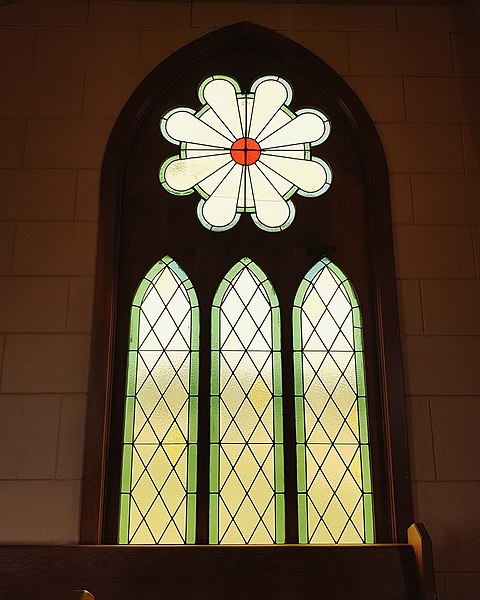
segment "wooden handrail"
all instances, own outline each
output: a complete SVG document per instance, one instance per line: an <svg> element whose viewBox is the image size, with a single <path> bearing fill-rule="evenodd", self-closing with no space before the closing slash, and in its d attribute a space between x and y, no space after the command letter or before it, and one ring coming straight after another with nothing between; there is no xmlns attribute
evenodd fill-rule
<svg viewBox="0 0 480 600"><path fill-rule="evenodd" d="M408 538L408 542L413 548L416 560L419 577L425 600L437 600L435 583L432 544L431 539L423 523L414 523L409 528L407 532Z"/></svg>
<svg viewBox="0 0 480 600"><path fill-rule="evenodd" d="M417 523L408 528L408 544L326 545L218 546L130 546L126 545L112 546L0 546L0 599L31 598L31 589L39 590L35 600L96 600L118 600L119 596L144 600L152 598L160 587L165 597L177 595L195 600L226 598L237 600L253 597L273 598L284 600L301 597L305 600L318 600L319 588L324 598L368 600L392 600L437 600L433 571L432 544L423 524Z"/></svg>

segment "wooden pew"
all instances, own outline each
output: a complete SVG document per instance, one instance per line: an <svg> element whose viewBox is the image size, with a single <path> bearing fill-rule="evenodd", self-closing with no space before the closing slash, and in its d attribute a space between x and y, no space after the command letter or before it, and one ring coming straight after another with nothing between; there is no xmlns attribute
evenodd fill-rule
<svg viewBox="0 0 480 600"><path fill-rule="evenodd" d="M73 590L77 590L75 600L104 600L396 600L436 600L430 538L421 524L416 524L409 529L409 544L337 545L215 546L0 546L0 599L5 600L68 600Z"/></svg>
<svg viewBox="0 0 480 600"><path fill-rule="evenodd" d="M93 595L89 592L85 590L74 590L71 594L69 598L69 600L95 600Z"/></svg>

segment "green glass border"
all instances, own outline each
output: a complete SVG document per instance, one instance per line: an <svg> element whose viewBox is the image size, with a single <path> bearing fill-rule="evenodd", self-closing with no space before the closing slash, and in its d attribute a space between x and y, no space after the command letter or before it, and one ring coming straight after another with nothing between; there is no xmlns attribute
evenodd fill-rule
<svg viewBox="0 0 480 600"><path fill-rule="evenodd" d="M275 493L275 544L284 544L286 540L285 519L285 498L284 493ZM283 455L283 447L282 449L282 457Z"/></svg>
<svg viewBox="0 0 480 600"><path fill-rule="evenodd" d="M204 97L204 90L207 84L215 80L223 80L228 81L235 87L236 93L242 95L240 86L237 81L233 78L227 75L221 74L216 75L212 75L202 80L198 86L198 97L200 101L203 105L208 104Z"/></svg>
<svg viewBox="0 0 480 600"><path fill-rule="evenodd" d="M159 169L158 175L160 183L170 194L177 196L184 196L189 195L194 192L194 187L190 188L186 190L176 190L173 188L166 182L165 173L166 170L170 164L182 158L180 154L178 154L170 157L163 161Z"/></svg>
<svg viewBox="0 0 480 600"><path fill-rule="evenodd" d="M372 544L370 543L375 543L374 520L373 500L373 496L370 492L363 495L364 509L364 515L365 537L365 543Z"/></svg>
<svg viewBox="0 0 480 600"><path fill-rule="evenodd" d="M124 544L129 544L129 539L128 535L129 529L130 505L130 494L121 493L120 498L120 513L119 530L119 534L118 543L123 545Z"/></svg>
<svg viewBox="0 0 480 600"><path fill-rule="evenodd" d="M209 544L219 544L219 457L220 447L218 443L211 443L210 448L210 455L209 466L210 470L209 475L209 483L210 487L209 498L209 522L208 526L209 538Z"/></svg>

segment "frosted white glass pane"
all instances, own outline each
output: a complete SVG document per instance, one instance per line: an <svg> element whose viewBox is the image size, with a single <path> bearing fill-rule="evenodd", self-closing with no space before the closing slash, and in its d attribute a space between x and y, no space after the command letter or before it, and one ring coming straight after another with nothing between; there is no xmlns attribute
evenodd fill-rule
<svg viewBox="0 0 480 600"><path fill-rule="evenodd" d="M203 215L207 222L214 226L221 227L230 223L235 217L237 205L237 201L240 185L240 179L242 175L242 167L236 164L233 168L210 196L203 207Z"/></svg>
<svg viewBox="0 0 480 600"><path fill-rule="evenodd" d="M282 146L287 146L293 144L312 142L321 138L325 132L325 124L321 118L315 113L304 113L289 122L284 126L271 134L267 136L261 135L257 138L263 148L272 148Z"/></svg>
<svg viewBox="0 0 480 600"><path fill-rule="evenodd" d="M239 195L239 200L238 205L240 209L244 210L248 210L253 212L255 207L254 192L252 187L250 171L255 166L253 165L244 170L244 175L241 179Z"/></svg>
<svg viewBox="0 0 480 600"><path fill-rule="evenodd" d="M202 181L222 167L230 163L230 154L226 152L222 154L196 158L179 159L172 162L167 166L164 175L166 183L174 190L183 191L190 189Z"/></svg>
<svg viewBox="0 0 480 600"><path fill-rule="evenodd" d="M271 156L284 157L291 158L304 159L305 155L305 146L302 144L293 144L291 145L278 147L262 150L262 154L266 156Z"/></svg>
<svg viewBox="0 0 480 600"><path fill-rule="evenodd" d="M209 82L203 90L204 97L210 106L224 124L229 131L232 141L242 136L242 132L237 101L236 89L230 81L223 79L217 79Z"/></svg>
<svg viewBox="0 0 480 600"><path fill-rule="evenodd" d="M262 137L266 138L266 137L282 127L287 123L291 121L292 117L283 110L278 110L272 117L268 123L264 128L261 133ZM304 148L303 144L300 147L304 153Z"/></svg>
<svg viewBox="0 0 480 600"><path fill-rule="evenodd" d="M250 169L254 170L258 168L264 176L266 178L267 178L272 185L278 192L280 196L286 197L292 189L293 183L278 173L266 164L264 160L260 160Z"/></svg>
<svg viewBox="0 0 480 600"><path fill-rule="evenodd" d="M239 111L241 122L242 131L246 133L248 130L249 124L251 120L251 116L253 108L253 104L254 102L252 98L239 97L238 101Z"/></svg>
<svg viewBox="0 0 480 600"><path fill-rule="evenodd" d="M310 193L320 190L325 184L327 180L327 175L325 169L321 163L314 161L307 161L294 158L283 157L266 154L262 154L261 162L278 173L283 177L304 191Z"/></svg>
<svg viewBox="0 0 480 600"><path fill-rule="evenodd" d="M184 149L184 153L181 158L196 158L213 156L218 155L223 155L226 153L226 149L222 146L221 148L202 145L189 142L185 144Z"/></svg>
<svg viewBox="0 0 480 600"><path fill-rule="evenodd" d="M195 143L229 149L233 139L229 139L213 129L194 115L189 112L179 110L169 116L165 126L167 133L175 140Z"/></svg>
<svg viewBox="0 0 480 600"><path fill-rule="evenodd" d="M233 169L238 166L229 161L222 167L217 171L214 172L206 178L200 182L199 187L208 195L213 194L214 192L227 176L228 177L230 173L232 173ZM235 195L234 194L230 200L233 201L234 206Z"/></svg>
<svg viewBox="0 0 480 600"><path fill-rule="evenodd" d="M212 109L208 109L198 118L205 123L211 127L223 136L229 140L233 139L232 138L232 133L220 119Z"/></svg>
<svg viewBox="0 0 480 600"><path fill-rule="evenodd" d="M253 108L250 126L248 133L249 137L258 138L258 141L261 141L262 137L261 133L270 120L286 101L288 96L288 92L283 84L275 80L266 80L259 84L256 88Z"/></svg>
<svg viewBox="0 0 480 600"><path fill-rule="evenodd" d="M280 193L275 189L270 181L263 175L259 169L250 167L250 175L255 195L256 213L258 218L261 223L269 227L279 227L287 221L290 215L290 208Z"/></svg>

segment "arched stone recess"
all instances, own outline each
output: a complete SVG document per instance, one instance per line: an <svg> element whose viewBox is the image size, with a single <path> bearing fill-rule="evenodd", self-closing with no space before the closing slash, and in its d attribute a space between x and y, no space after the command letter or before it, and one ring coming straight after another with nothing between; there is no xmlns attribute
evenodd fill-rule
<svg viewBox="0 0 480 600"><path fill-rule="evenodd" d="M202 306L210 306L221 276L243 257L249 255L269 276L279 296L285 340L282 350L291 355L291 312L295 291L304 274L323 257L329 258L345 272L355 288L363 314L365 360L372 462L376 542L404 541L412 515L393 255L387 164L379 137L365 108L343 79L318 57L282 35L251 23L240 23L219 30L197 40L171 55L150 73L132 95L117 120L106 149L101 182L99 238L80 536L81 543L116 543L118 505L130 307L137 286L153 264L168 254L183 267L196 288L200 306L200 330L208 331L210 315ZM322 197L293 196L297 214L291 225L282 232L261 231L245 214L230 231L211 232L200 224L196 215L197 195L173 196L159 184L158 171L162 161L178 151L160 134L159 123L164 112L179 105L199 109L198 86L208 75L223 74L236 79L245 93L259 76L275 74L287 79L294 91L290 106L294 112L304 107L316 107L329 117L332 132L321 148L321 156L333 170L333 184ZM293 379L291 362L283 358L284 421L293 423ZM199 406L206 401L210 360L208 344L200 342ZM208 418L199 417L199 473L208 468L208 457L201 458L202 439L208 439ZM198 483L198 512L207 511L208 483ZM286 458L286 486L295 486L295 470ZM286 540L295 543L296 525L287 526ZM287 512L296 502L294 491L286 497ZM199 529L196 543L206 543L207 531Z"/></svg>

